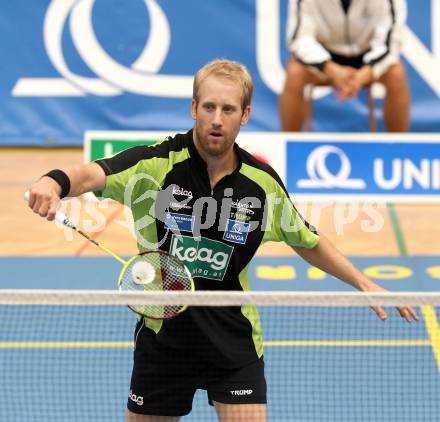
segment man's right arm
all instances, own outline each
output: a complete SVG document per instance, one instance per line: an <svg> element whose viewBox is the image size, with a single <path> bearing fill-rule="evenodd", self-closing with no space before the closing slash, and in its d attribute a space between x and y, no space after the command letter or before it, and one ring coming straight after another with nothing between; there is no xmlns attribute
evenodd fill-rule
<svg viewBox="0 0 440 422"><path fill-rule="evenodd" d="M36 213L49 220L53 220L60 201L62 190L66 190L66 186L64 182L65 176L62 177L62 182L58 181L51 177L44 175L39 180L32 184L29 190L29 207ZM92 191L103 190L106 185L106 176L102 167L95 163L83 165L78 165L60 171L68 177L69 187L66 196L78 196L86 192Z"/></svg>

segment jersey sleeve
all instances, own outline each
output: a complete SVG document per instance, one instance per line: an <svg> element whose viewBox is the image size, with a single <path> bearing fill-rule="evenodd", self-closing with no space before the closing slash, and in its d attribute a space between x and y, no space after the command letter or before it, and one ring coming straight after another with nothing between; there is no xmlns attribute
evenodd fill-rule
<svg viewBox="0 0 440 422"><path fill-rule="evenodd" d="M274 181L274 186L271 193L267 196L267 217L265 225L265 233L263 241L283 241L293 247L313 248L319 241L319 236L316 229L305 220L292 203L284 187Z"/></svg>
<svg viewBox="0 0 440 422"><path fill-rule="evenodd" d="M161 181L165 172L162 160L157 157L151 147L143 146L138 146L126 150L110 158L97 160L95 162L102 167L106 175L106 186L104 190L94 192L95 196L102 198L110 198L116 201L129 206L148 191L156 192L160 189Z"/></svg>

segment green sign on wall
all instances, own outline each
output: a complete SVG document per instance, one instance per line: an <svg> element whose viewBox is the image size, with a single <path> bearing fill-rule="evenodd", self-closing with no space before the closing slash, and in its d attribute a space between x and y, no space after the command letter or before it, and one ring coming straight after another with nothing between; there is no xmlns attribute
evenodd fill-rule
<svg viewBox="0 0 440 422"><path fill-rule="evenodd" d="M90 162L97 159L110 157L122 151L135 146L148 145L152 145L156 143L157 139L151 140L153 139L132 140L122 139L90 139L87 146L85 144L85 158L86 162Z"/></svg>
<svg viewBox="0 0 440 422"><path fill-rule="evenodd" d="M84 133L84 162L87 163L102 158L107 158L127 149L136 146L148 145L146 146L154 145L155 143L175 134L174 132L154 131L95 131L91 130Z"/></svg>

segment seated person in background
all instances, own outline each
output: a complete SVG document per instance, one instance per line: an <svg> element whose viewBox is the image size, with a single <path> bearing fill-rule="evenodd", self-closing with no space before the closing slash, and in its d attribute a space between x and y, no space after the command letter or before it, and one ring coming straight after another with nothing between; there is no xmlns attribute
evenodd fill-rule
<svg viewBox="0 0 440 422"><path fill-rule="evenodd" d="M298 131L302 128L305 116L304 88L307 84L330 85L336 89L338 99L342 100L356 96L361 88L376 81L382 83L387 91L384 100L383 114L385 129L392 132L403 132L409 130L409 116L410 98L405 69L399 59L401 49L402 31L406 18L407 9L405 0L290 0L287 27L288 47L292 54L287 65L286 80L280 99L280 112L282 131Z"/></svg>

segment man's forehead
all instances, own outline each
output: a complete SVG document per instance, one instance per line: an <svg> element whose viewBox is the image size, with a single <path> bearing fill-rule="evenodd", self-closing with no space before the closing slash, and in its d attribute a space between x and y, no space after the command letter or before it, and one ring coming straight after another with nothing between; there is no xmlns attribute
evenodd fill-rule
<svg viewBox="0 0 440 422"><path fill-rule="evenodd" d="M228 102L236 102L241 105L241 100L242 92L241 87L238 82L231 79L220 76L214 75L210 75L201 82L199 89L199 101L221 100L225 101L224 100L228 99Z"/></svg>

